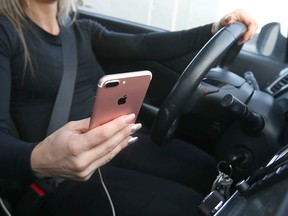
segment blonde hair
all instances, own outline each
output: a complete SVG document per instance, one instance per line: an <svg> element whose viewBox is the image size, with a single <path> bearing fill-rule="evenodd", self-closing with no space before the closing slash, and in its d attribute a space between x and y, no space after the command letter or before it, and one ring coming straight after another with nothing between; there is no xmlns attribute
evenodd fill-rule
<svg viewBox="0 0 288 216"><path fill-rule="evenodd" d="M22 45L24 54L24 67L25 69L28 65L32 67L31 60L31 59L25 38L23 33L23 29L25 25L25 16L24 7L26 0L0 0L0 14L3 15L9 19L15 28L18 33L20 41ZM64 23L67 19L70 13L72 12L76 12L76 1L74 0L58 0L58 9L57 18L59 23L64 24ZM74 17L71 21L72 23L75 19L77 13L74 13Z"/></svg>

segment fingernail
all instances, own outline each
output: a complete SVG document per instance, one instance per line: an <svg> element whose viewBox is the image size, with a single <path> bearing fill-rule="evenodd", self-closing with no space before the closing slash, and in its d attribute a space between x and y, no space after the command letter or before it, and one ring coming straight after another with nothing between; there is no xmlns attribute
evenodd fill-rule
<svg viewBox="0 0 288 216"><path fill-rule="evenodd" d="M128 144L129 145L133 144L134 143L138 140L138 137L133 137L129 139Z"/></svg>
<svg viewBox="0 0 288 216"><path fill-rule="evenodd" d="M132 134L139 130L142 126L142 124L140 123L136 123L138 124L134 124L131 128L131 134Z"/></svg>
<svg viewBox="0 0 288 216"><path fill-rule="evenodd" d="M127 124L128 124L132 123L135 118L135 114L133 113L128 115L127 115L125 119L124 118L124 123Z"/></svg>
<svg viewBox="0 0 288 216"><path fill-rule="evenodd" d="M240 40L236 43L239 45L242 45L246 42L242 40L244 39Z"/></svg>
<svg viewBox="0 0 288 216"><path fill-rule="evenodd" d="M225 21L228 23L231 21L232 17L231 15L230 15L226 17Z"/></svg>

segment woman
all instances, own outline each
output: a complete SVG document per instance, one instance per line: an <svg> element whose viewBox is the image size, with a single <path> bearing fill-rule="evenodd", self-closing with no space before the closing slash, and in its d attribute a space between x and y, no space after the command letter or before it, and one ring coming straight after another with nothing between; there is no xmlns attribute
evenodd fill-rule
<svg viewBox="0 0 288 216"><path fill-rule="evenodd" d="M78 63L77 76L69 120L70 122L45 138L48 124L61 79L63 63L61 43L61 26L66 20L74 4L73 0L0 0L0 119L0 177L9 180L16 179L25 184L46 178L59 177L67 179L52 192L46 195L42 204L35 214L60 215L110 215L110 206L98 175L95 171L115 157L119 152L138 139L132 135L141 128L141 123L133 123L134 114L126 115L91 130L87 131L95 92L95 84L104 73L97 60L98 57L129 59L148 59L155 60L175 57L201 48L220 27L236 21L244 22L249 27L241 42L242 44L251 38L257 27L256 22L241 9L223 17L220 22L181 32L135 35L110 32L96 22L89 20L77 20L71 25L76 36L78 50ZM189 187L161 178L131 170L111 166L103 168L103 176L110 192L117 215L190 215L197 214L196 207L202 199L201 195ZM159 151L144 135L138 142L126 149L134 152L154 150L154 158L164 158L163 163L180 144L185 148L172 157L176 162L184 154L188 154L187 169L179 169L182 164L171 167L168 162L160 176L181 182L189 179L198 179L190 186L196 188L208 178L205 189L209 188L215 172L215 161L195 147L188 147L181 142L173 143L164 150ZM34 208L23 202L26 198L22 193L15 198L7 189L4 194L10 202L15 215L25 215L25 211L29 211L29 216ZM14 138L9 132L9 121L11 116L19 132L19 138ZM197 171L197 178L194 173L186 171L192 167ZM124 167L141 170L141 168L123 164ZM125 161L126 156L120 154L117 160ZM199 166L199 161L207 161L205 165ZM146 163L149 158L144 158L141 162ZM148 169L144 172L154 173ZM172 41L177 43L171 47Z"/></svg>

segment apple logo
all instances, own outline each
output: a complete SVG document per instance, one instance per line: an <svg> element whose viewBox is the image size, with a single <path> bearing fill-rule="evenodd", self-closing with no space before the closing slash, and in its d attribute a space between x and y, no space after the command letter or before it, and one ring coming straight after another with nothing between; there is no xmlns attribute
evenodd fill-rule
<svg viewBox="0 0 288 216"><path fill-rule="evenodd" d="M120 98L118 101L118 105L122 105L126 103L127 96L125 94L124 97Z"/></svg>

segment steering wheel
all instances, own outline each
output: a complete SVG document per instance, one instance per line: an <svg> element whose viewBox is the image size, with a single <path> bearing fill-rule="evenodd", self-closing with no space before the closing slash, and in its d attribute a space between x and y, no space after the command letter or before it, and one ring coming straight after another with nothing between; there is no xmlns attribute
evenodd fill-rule
<svg viewBox="0 0 288 216"><path fill-rule="evenodd" d="M160 108L155 119L154 120L151 131L151 138L156 144L161 145L167 144L172 138L177 127L180 116L184 111L190 96L195 93L198 86L210 69L218 63L231 52L233 56L236 56L235 49L238 45L237 42L246 31L246 26L242 23L236 22L221 29L208 41L188 65L177 81ZM241 50L236 48L238 52Z"/></svg>

